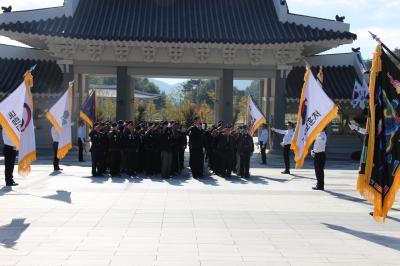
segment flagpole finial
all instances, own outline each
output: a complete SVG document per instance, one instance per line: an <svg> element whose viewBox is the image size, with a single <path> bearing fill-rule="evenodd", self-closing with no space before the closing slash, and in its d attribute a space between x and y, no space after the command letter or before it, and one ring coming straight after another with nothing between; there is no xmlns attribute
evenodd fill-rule
<svg viewBox="0 0 400 266"><path fill-rule="evenodd" d="M379 37L375 34L370 31L369 32L373 40L377 41L380 45L381 43L381 41Z"/></svg>
<svg viewBox="0 0 400 266"><path fill-rule="evenodd" d="M27 71L30 72L34 71L37 66L37 64L34 65Z"/></svg>

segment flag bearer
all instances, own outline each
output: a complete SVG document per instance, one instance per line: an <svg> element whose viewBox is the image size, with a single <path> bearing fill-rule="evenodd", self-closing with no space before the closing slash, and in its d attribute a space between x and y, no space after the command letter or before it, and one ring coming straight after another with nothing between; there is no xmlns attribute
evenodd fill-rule
<svg viewBox="0 0 400 266"><path fill-rule="evenodd" d="M262 161L261 163L265 165L266 163L267 165L266 154L266 150L268 142L268 136L269 138L268 132L268 128L267 124L263 124L263 126L260 135L259 139L259 143L261 154Z"/></svg>
<svg viewBox="0 0 400 266"><path fill-rule="evenodd" d="M324 170L326 159L326 153L325 153L327 138L326 134L324 129L318 136L315 141L313 150L311 151L311 155L314 159L314 165L317 182L316 186L311 189L316 190L324 190Z"/></svg>
<svg viewBox="0 0 400 266"><path fill-rule="evenodd" d="M82 120L79 121L79 126L77 131L78 135L78 139L79 155L79 162L84 162L83 157L83 151L86 140L86 134L84 125L84 121Z"/></svg>
<svg viewBox="0 0 400 266"><path fill-rule="evenodd" d="M59 171L63 170L59 167L59 160L57 156L59 143L60 134L57 132L54 126L52 126L51 129L51 134L53 142L52 146L53 150L53 155L54 153L53 159L53 163L54 171Z"/></svg>
<svg viewBox="0 0 400 266"><path fill-rule="evenodd" d="M14 166L15 164L17 151L15 146L11 139L9 138L4 129L3 130L2 132L4 145L3 150L5 169L5 178L6 186L16 186L19 184L14 181L13 176Z"/></svg>
<svg viewBox="0 0 400 266"><path fill-rule="evenodd" d="M284 135L283 140L280 145L283 147L283 152L285 167L285 171L282 172L282 174L290 174L290 148L294 133L294 125L292 122L288 121L287 126L287 130L281 130L273 128L271 130L279 134Z"/></svg>

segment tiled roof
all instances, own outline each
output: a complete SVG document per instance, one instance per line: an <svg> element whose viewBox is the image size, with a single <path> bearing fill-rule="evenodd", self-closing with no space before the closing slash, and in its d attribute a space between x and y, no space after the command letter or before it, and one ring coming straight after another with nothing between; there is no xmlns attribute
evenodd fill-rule
<svg viewBox="0 0 400 266"><path fill-rule="evenodd" d="M328 96L332 99L337 100L351 100L355 82L356 79L358 79L356 71L353 66L333 66L329 67L323 67L324 78L324 82L323 87ZM305 67L294 67L288 76L286 86L286 98L293 99L299 99L301 95L301 91L304 83ZM312 67L312 71L315 76L318 74L319 68L317 67Z"/></svg>
<svg viewBox="0 0 400 266"><path fill-rule="evenodd" d="M31 68L32 66L37 65L33 72L34 84L32 90L33 93L46 93L50 91L53 93L61 91L62 77L63 79L62 73L56 62L50 61L29 60L15 59L8 59L0 58L0 92L7 92L16 88L20 85L23 80L23 76L25 72Z"/></svg>
<svg viewBox="0 0 400 266"><path fill-rule="evenodd" d="M269 0L81 0L73 17L61 17L38 21L0 25L0 29L9 31L84 39L134 41L177 42L191 42L253 44L272 44L311 41L343 39L355 39L356 35L349 32L343 32L312 28L308 26L280 22L276 13L273 1Z"/></svg>

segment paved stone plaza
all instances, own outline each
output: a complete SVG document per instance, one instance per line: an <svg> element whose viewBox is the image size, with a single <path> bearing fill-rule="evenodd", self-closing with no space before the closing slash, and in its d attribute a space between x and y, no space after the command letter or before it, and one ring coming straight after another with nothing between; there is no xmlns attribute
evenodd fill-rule
<svg viewBox="0 0 400 266"><path fill-rule="evenodd" d="M326 192L312 191L314 177L311 162L307 162L305 169L294 171L292 176L280 175L281 159L271 159L269 168L262 168L254 160L251 180L245 180L237 178L225 179L213 176L200 180L191 179L186 171L185 177L168 180L157 178L110 179L90 177L89 161L79 166L70 159L64 160L63 173L53 174L50 160L38 161L33 167L33 173L27 178L16 178L20 186L8 191L4 186L0 191L0 265L186 265L226 266L246 265L400 265L400 205L398 200L385 224L376 224L368 214L372 207L360 198L355 191L357 163L329 161L326 173Z"/></svg>

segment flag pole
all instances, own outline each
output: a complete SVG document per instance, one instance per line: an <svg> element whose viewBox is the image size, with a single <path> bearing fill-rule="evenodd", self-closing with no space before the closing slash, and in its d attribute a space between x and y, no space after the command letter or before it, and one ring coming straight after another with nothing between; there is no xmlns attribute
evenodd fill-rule
<svg viewBox="0 0 400 266"><path fill-rule="evenodd" d="M376 34L373 34L370 30L369 32L373 40L377 41L388 53L400 63L400 58L385 45Z"/></svg>
<svg viewBox="0 0 400 266"><path fill-rule="evenodd" d="M344 114L344 108L342 108L342 106L338 102L333 99L332 100L337 106L339 111L343 114ZM317 80L318 80L323 90L325 91L323 84L323 80L320 80L320 78L321 77L317 76ZM310 72L311 70L311 65L304 59L305 64L310 68ZM323 68L323 66L319 66L320 68L320 72ZM313 76L312 72L311 73Z"/></svg>
<svg viewBox="0 0 400 266"><path fill-rule="evenodd" d="M6 97L7 99L8 95L18 88L18 86L15 88L10 88L4 92L4 96L2 98L1 96L0 102L2 102ZM34 65L28 70L23 74L25 74L29 72L33 72L37 66L37 64Z"/></svg>

